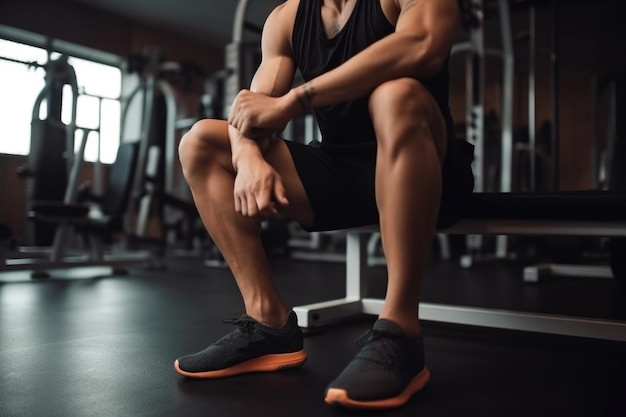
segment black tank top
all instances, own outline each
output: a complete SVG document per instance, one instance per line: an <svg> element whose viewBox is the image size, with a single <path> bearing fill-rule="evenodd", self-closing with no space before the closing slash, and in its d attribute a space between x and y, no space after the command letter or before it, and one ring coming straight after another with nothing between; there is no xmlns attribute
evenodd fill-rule
<svg viewBox="0 0 626 417"><path fill-rule="evenodd" d="M292 42L295 62L306 82L337 67L370 45L394 32L395 28L387 19L384 14L379 0L357 0L355 7L349 19L338 35L331 39L327 39L321 17L322 0L300 0L293 31ZM369 96L327 107L316 109L314 114L322 135L323 145L340 144L352 144L376 140L368 108ZM449 84L448 63L446 62L437 75L427 80L420 80L431 93L439 105L447 125L450 136L454 130L448 102Z"/></svg>

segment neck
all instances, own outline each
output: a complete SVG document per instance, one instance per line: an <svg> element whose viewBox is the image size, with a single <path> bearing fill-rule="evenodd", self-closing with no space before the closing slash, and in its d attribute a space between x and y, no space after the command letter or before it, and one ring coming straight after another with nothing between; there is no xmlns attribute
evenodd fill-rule
<svg viewBox="0 0 626 417"><path fill-rule="evenodd" d="M340 12L344 9L347 8L345 7L354 1L355 0L323 0L323 5L327 7L329 7L336 10Z"/></svg>

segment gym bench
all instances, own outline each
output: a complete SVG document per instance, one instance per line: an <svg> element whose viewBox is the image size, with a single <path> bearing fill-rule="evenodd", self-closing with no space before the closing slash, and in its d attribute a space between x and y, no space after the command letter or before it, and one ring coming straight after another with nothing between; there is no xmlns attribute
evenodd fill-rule
<svg viewBox="0 0 626 417"><path fill-rule="evenodd" d="M453 235L524 235L626 237L626 194L614 192L597 192L564 192L548 194L512 193L474 193L464 207L461 219L452 226L438 232ZM620 341L626 341L626 322L608 320L470 307L465 307L427 303L420 303L420 316L421 320L506 329ZM299 325L304 328L316 328L364 314L377 316L381 311L385 300L366 297L366 285L363 272L367 266L366 234L379 231L378 225L347 229L346 256L346 298L295 307Z"/></svg>
<svg viewBox="0 0 626 417"><path fill-rule="evenodd" d="M137 264L144 265L157 263L154 255L148 251L132 250L105 251L104 242L112 239L113 234L123 231L123 220L131 195L131 189L138 157L138 144L134 142L125 142L120 144L115 162L110 167L107 182L107 187L102 196L93 195L89 192L84 192L85 198L97 204L88 205L79 202L78 181L86 143L86 129L79 150L76 154L69 177L64 202L40 202L33 205L28 215L29 219L57 225L52 247L26 251L16 258L8 259L0 247L0 273L7 271L30 271L33 278L50 278L49 270L57 269L91 267L110 267L115 273L122 273L130 265ZM85 237L88 250L68 251L66 241L71 231L80 233Z"/></svg>

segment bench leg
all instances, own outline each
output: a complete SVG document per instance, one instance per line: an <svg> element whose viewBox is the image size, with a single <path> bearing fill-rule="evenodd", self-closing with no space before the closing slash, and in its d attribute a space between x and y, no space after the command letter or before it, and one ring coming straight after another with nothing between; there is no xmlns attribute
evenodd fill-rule
<svg viewBox="0 0 626 417"><path fill-rule="evenodd" d="M299 326L305 328L321 326L349 319L364 313L362 300L367 291L366 284L363 272L367 266L367 244L364 233L356 231L348 231L346 239L346 298L295 307L292 310L297 314Z"/></svg>

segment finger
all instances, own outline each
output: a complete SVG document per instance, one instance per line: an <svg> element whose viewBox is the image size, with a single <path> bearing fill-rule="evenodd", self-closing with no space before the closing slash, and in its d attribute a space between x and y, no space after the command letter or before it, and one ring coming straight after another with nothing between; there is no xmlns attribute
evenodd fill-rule
<svg viewBox="0 0 626 417"><path fill-rule="evenodd" d="M229 117L229 124L239 130L240 130L238 125L239 121L239 118L236 112L233 112Z"/></svg>
<svg viewBox="0 0 626 417"><path fill-rule="evenodd" d="M233 101L230 107L230 109L228 121L231 125L235 117L238 112L238 103L237 96Z"/></svg>
<svg viewBox="0 0 626 417"><path fill-rule="evenodd" d="M276 202L282 206L288 206L289 202L287 198L287 193L282 181L279 177L278 177L274 183L274 189L273 191Z"/></svg>
<svg viewBox="0 0 626 417"><path fill-rule="evenodd" d="M271 200L272 194L272 186L267 186L262 189L256 196L256 202L258 207L263 214L275 214L275 209L273 205Z"/></svg>
<svg viewBox="0 0 626 417"><path fill-rule="evenodd" d="M245 216L247 212L247 206L246 202L245 197L239 196L238 199L239 210L237 212L243 216Z"/></svg>
<svg viewBox="0 0 626 417"><path fill-rule="evenodd" d="M247 204L245 199L241 199L241 209L240 214L245 217L248 215L247 212Z"/></svg>
<svg viewBox="0 0 626 417"><path fill-rule="evenodd" d="M248 210L247 198L246 194L242 192L239 196L240 206L240 214L244 216L247 216Z"/></svg>
<svg viewBox="0 0 626 417"><path fill-rule="evenodd" d="M239 197L238 194L235 194L234 197L234 203L235 211L239 213L241 212L241 202Z"/></svg>
<svg viewBox="0 0 626 417"><path fill-rule="evenodd" d="M258 208L256 203L256 199L252 196L247 196L246 200L247 204L247 216L250 217L254 217L259 214L258 213Z"/></svg>
<svg viewBox="0 0 626 417"><path fill-rule="evenodd" d="M251 131L250 125L248 120L245 118L241 118L237 127L244 136L249 137L250 137Z"/></svg>

